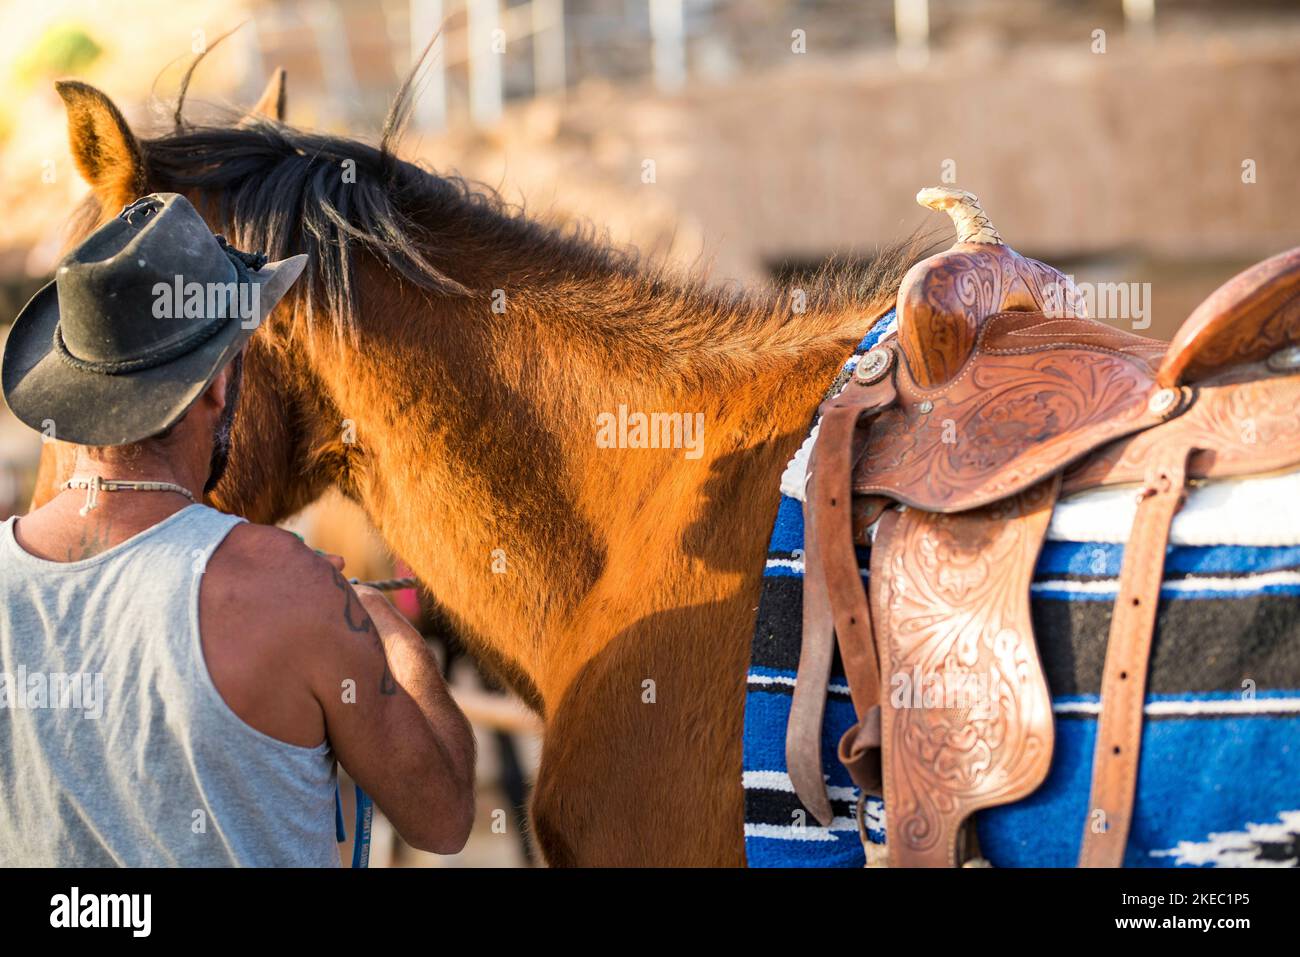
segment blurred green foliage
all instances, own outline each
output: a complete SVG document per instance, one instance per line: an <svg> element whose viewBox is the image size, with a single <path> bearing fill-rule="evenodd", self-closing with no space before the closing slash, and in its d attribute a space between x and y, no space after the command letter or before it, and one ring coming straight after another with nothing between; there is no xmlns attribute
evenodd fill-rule
<svg viewBox="0 0 1300 957"><path fill-rule="evenodd" d="M103 51L100 45L81 27L74 24L53 24L16 64L16 69L19 79L30 83L53 75L62 75L80 72L97 60Z"/></svg>

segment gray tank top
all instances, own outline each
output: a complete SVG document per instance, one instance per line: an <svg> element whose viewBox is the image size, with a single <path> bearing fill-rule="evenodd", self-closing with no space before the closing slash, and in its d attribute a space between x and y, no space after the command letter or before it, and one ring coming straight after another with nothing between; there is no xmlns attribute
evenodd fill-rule
<svg viewBox="0 0 1300 957"><path fill-rule="evenodd" d="M198 609L200 582L208 559L240 519L193 504L143 532L90 559L66 563L46 561L24 551L14 539L14 518L0 525L0 866L339 866L334 829L335 762L327 741L311 749L279 741L249 726L228 707L210 678L200 644Z"/></svg>

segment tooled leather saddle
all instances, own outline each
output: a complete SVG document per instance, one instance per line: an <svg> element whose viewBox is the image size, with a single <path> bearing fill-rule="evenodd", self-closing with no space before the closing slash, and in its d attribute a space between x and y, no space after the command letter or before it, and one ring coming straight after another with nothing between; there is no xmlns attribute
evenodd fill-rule
<svg viewBox="0 0 1300 957"><path fill-rule="evenodd" d="M1300 248L1267 260L1228 281L1191 315L1168 346L1085 318L1082 296L1066 276L1007 247L969 192L932 188L917 195L922 205L949 212L959 232L955 246L914 266L899 289L897 334L861 357L844 391L823 403L805 490L805 562L802 648L786 744L789 774L801 802L825 825L832 819L818 748L833 648L838 644L858 721L840 740L839 757L863 793L883 795L888 820L888 863L893 866L953 866L977 860L972 814L1031 795L1048 774L1053 750L1053 709L1030 623L1030 580L1055 504L1061 495L1103 486L1133 484L1138 504L1123 560L1106 652L1090 799L1079 865L1121 866L1128 837L1139 764L1146 676L1171 524L1190 482L1296 468L1300 457ZM864 590L854 546L871 542L868 588ZM925 689L923 695L890 693L904 687Z"/></svg>

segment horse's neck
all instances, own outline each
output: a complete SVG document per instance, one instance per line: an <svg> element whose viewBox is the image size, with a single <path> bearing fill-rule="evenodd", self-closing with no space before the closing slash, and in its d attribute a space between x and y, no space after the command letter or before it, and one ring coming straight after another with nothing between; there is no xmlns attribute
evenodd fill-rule
<svg viewBox="0 0 1300 957"><path fill-rule="evenodd" d="M763 345L728 351L725 362L742 363L725 376L694 374L689 353L673 356L681 368L671 375L634 363L615 369L594 360L567 337L533 324L480 317L418 316L420 323L455 323L456 336L431 334L429 347L391 336L363 339L358 348L320 349L313 372L329 393L339 422L326 422L318 443L328 444L340 421L356 423L355 447L338 449L347 466L339 484L362 504L386 540L468 632L525 675L547 700L559 694L575 671L628 623L694 602L711 602L750 585L761 558L782 469L802 439L818 397L868 317L838 317L844 330L799 347L788 330ZM646 448L660 443L643 424L660 429L686 447ZM701 367L717 370L719 349L700 343L701 357ZM702 444L691 445L694 425L703 420ZM671 417L646 422L653 412Z"/></svg>

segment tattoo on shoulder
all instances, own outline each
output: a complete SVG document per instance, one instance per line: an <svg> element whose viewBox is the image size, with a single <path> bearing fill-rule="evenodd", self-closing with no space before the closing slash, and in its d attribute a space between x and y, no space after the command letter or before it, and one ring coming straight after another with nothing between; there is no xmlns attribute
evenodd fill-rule
<svg viewBox="0 0 1300 957"><path fill-rule="evenodd" d="M397 685L390 671L382 642L372 621L350 584L337 569L333 569L333 579L335 586L341 590L345 597L343 616L348 629L355 634L372 636L383 661L383 672L381 676L379 690L381 695L390 696L397 694Z"/></svg>
<svg viewBox="0 0 1300 957"><path fill-rule="evenodd" d="M343 592L345 601L343 612L344 621L351 632L361 634L369 634L373 632L373 624L368 614L351 586L338 570L333 569L333 578L335 586Z"/></svg>

